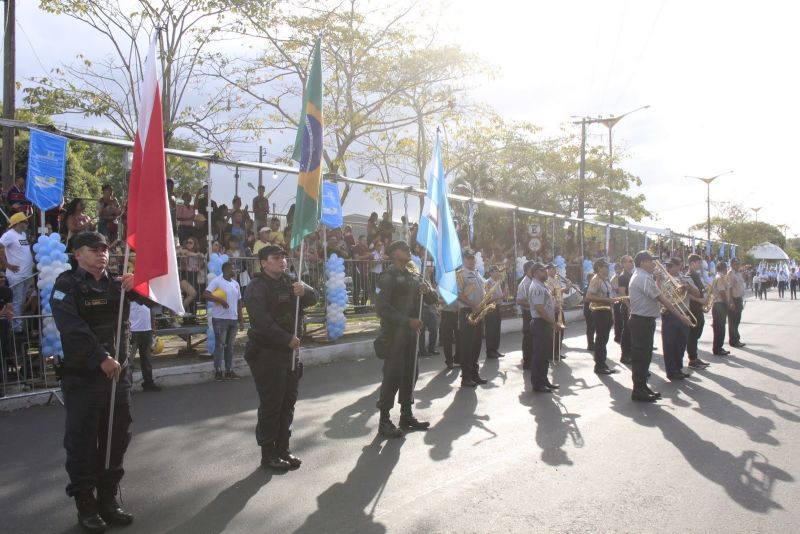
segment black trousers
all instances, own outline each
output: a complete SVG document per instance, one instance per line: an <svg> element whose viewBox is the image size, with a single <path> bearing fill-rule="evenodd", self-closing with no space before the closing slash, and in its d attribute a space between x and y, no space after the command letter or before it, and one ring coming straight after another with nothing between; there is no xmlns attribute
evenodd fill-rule
<svg viewBox="0 0 800 534"><path fill-rule="evenodd" d="M596 310L592 312L593 321L595 328L595 335L594 356L595 368L606 367L607 351L607 346L613 321L611 310Z"/></svg>
<svg viewBox="0 0 800 534"><path fill-rule="evenodd" d="M109 470L104 468L107 444L110 403L110 381L99 382L95 379L68 374L62 378L61 385L66 411L65 433L63 443L66 453L66 461L65 465L70 481L66 488L67 495L71 497L97 489L99 493L116 494L117 487L124 474L123 459L131 438L130 389L120 381L116 390Z"/></svg>
<svg viewBox="0 0 800 534"><path fill-rule="evenodd" d="M786 286L787 286L786 282L778 282L778 288L779 298L784 298L785 294Z"/></svg>
<svg viewBox="0 0 800 534"><path fill-rule="evenodd" d="M621 354L622 358L630 358L631 346L631 338L630 327L628 326L629 318L629 308L625 305L621 306L622 328L620 339Z"/></svg>
<svg viewBox="0 0 800 534"><path fill-rule="evenodd" d="M586 329L587 347L591 349L594 345L595 327L593 319L592 312L589 307L589 303L584 303L583 308L583 314L585 319Z"/></svg>
<svg viewBox="0 0 800 534"><path fill-rule="evenodd" d="M260 402L258 407L255 434L258 445L262 447L274 446L279 451L288 450L295 407L298 395L299 380L302 375L302 364L297 361L295 370L291 370L291 359L284 354L278 355L267 350L256 348L252 342L248 342L245 353L245 358L251 371Z"/></svg>
<svg viewBox="0 0 800 534"><path fill-rule="evenodd" d="M743 308L743 298L732 298L736 309L728 311L728 316L729 344L734 345L740 343L739 325L740 325Z"/></svg>
<svg viewBox="0 0 800 534"><path fill-rule="evenodd" d="M633 389L644 389L647 385L647 377L652 358L653 342L656 324L656 319L652 317L647 317L636 315L631 315L628 322L631 333L631 352Z"/></svg>
<svg viewBox="0 0 800 534"><path fill-rule="evenodd" d="M623 326L623 322L622 303L618 302L613 305L613 314L614 336L614 342L621 342L621 335Z"/></svg>
<svg viewBox="0 0 800 534"><path fill-rule="evenodd" d="M689 329L686 350L688 357L690 361L694 360L698 358L698 342L703 333L705 322L705 315L703 312L702 307L692 307L691 310L696 319L696 326Z"/></svg>
<svg viewBox="0 0 800 534"><path fill-rule="evenodd" d="M130 356L131 362L138 350L140 361L140 366L144 383L153 383L152 364L150 358L152 350L153 340L153 330L145 331L131 332L132 348Z"/></svg>
<svg viewBox="0 0 800 534"><path fill-rule="evenodd" d="M419 336L419 344L418 348L420 353L429 353L435 350L439 331L438 318L433 306L425 305L422 310L422 317L423 327L420 331ZM427 334L427 344L426 341L426 332Z"/></svg>
<svg viewBox="0 0 800 534"><path fill-rule="evenodd" d="M718 352L722 350L725 337L725 332L728 315L728 306L723 302L715 302L712 309L713 329L713 351Z"/></svg>
<svg viewBox="0 0 800 534"><path fill-rule="evenodd" d="M529 367L531 362L533 347L532 343L531 320L532 320L530 310L523 308L522 311L522 351L523 367Z"/></svg>
<svg viewBox="0 0 800 534"><path fill-rule="evenodd" d="M533 344L531 367L531 383L533 387L543 386L548 384L548 375L549 361L552 355L552 337L553 339L552 327L544 319L538 318L533 318L530 324Z"/></svg>
<svg viewBox="0 0 800 534"><path fill-rule="evenodd" d="M796 300L797 298L797 285L798 285L797 281L791 281L790 284L790 296L792 300Z"/></svg>
<svg viewBox="0 0 800 534"><path fill-rule="evenodd" d="M458 313L454 311L441 311L440 337L446 364L459 363L459 347L458 324ZM452 348L455 343L455 354Z"/></svg>
<svg viewBox="0 0 800 534"><path fill-rule="evenodd" d="M662 346L666 371L668 375L674 375L681 371L683 367L683 356L686 349L689 332L689 327L682 323L677 317L670 313L662 315L662 327L661 331L662 341Z"/></svg>
<svg viewBox="0 0 800 534"><path fill-rule="evenodd" d="M461 365L461 375L463 380L473 380L479 377L479 358L483 341L483 324L480 323L474 326L469 324L467 317L471 310L470 308L461 308L459 311L459 320L458 324L460 340L459 350Z"/></svg>
<svg viewBox="0 0 800 534"><path fill-rule="evenodd" d="M381 411L388 412L394 405L396 395L403 410L410 410L412 402L412 393L418 372L418 367L415 375L416 351L416 333L409 328L401 328L391 333L392 349L383 361L383 377L377 406Z"/></svg>
<svg viewBox="0 0 800 534"><path fill-rule="evenodd" d="M499 351L501 331L501 319L499 310L496 309L488 314L484 318L486 342L486 349L487 355L491 353L498 353Z"/></svg>

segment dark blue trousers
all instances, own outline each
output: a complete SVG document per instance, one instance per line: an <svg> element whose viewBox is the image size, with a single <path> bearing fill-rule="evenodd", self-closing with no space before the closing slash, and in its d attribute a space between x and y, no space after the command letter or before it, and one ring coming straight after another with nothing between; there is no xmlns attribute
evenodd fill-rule
<svg viewBox="0 0 800 534"><path fill-rule="evenodd" d="M686 347L690 329L671 313L662 314L662 345L666 371L668 375L678 374L683 367L683 358Z"/></svg>

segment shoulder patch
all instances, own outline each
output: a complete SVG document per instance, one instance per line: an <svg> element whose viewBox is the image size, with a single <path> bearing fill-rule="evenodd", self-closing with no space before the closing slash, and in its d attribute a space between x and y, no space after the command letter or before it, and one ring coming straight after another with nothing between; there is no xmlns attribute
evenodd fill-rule
<svg viewBox="0 0 800 534"><path fill-rule="evenodd" d="M54 290L52 296L54 300L62 301L65 297L66 296L64 292L58 290Z"/></svg>

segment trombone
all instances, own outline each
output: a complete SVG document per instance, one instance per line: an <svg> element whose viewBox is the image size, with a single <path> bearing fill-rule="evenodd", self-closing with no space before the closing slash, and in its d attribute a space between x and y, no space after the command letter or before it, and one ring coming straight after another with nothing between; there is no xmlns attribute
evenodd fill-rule
<svg viewBox="0 0 800 534"><path fill-rule="evenodd" d="M678 311L678 312L689 320L694 328L697 324L697 319L690 310L684 299L686 298L687 291L681 282L669 274L665 267L660 261L656 260L655 262L656 271L661 279L660 289L664 295Z"/></svg>

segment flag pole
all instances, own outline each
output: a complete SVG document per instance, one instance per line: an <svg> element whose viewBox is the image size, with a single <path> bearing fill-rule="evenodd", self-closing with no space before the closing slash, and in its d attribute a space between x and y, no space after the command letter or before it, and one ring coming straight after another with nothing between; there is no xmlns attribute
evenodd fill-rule
<svg viewBox="0 0 800 534"><path fill-rule="evenodd" d="M117 378L112 380L107 437L105 461L105 470L109 469L112 437L116 390L117 386ZM118 313L117 327L115 339L115 353L113 357L115 361L119 361L121 342L122 322L125 300L125 290L121 285L120 296L120 301ZM129 262L130 247L126 239L126 245L122 272L123 276L127 274L128 260ZM125 367L120 369L121 374Z"/></svg>
<svg viewBox="0 0 800 534"><path fill-rule="evenodd" d="M305 238L301 239L299 263L298 262L297 280L302 282L302 274L304 254L304 246ZM298 326L299 328L300 308L300 296L296 296L296 305L294 326L293 337L297 336ZM299 347L293 351L291 370L294 372L296 368L296 361L299 357L300 348Z"/></svg>
<svg viewBox="0 0 800 534"><path fill-rule="evenodd" d="M421 329L416 331L416 334L414 350L415 357L414 358L414 366L413 377L410 395L412 402L414 401L414 393L418 376L419 340L421 332ZM421 267L421 273L423 284L425 281L426 266L428 257L428 252L427 248L423 247L425 251L424 254ZM420 296L420 301L418 313L418 320L421 320L424 300L421 293Z"/></svg>

